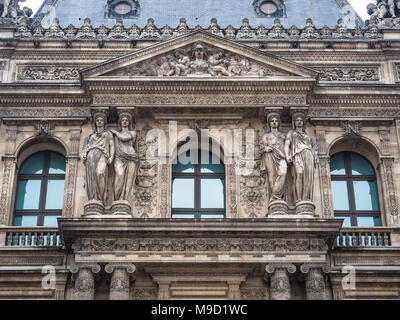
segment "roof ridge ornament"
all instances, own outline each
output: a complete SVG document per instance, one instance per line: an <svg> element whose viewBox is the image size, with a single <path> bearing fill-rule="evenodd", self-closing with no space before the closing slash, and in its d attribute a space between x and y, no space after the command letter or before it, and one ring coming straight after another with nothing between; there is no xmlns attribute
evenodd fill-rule
<svg viewBox="0 0 400 320"><path fill-rule="evenodd" d="M32 9L25 6L21 9L19 5L20 2L24 2L27 0L13 0L15 1L7 0L2 0L0 3L0 26L4 25L7 26L17 25L22 19L28 20L28 24L31 24L32 20L31 17L33 13Z"/></svg>
<svg viewBox="0 0 400 320"><path fill-rule="evenodd" d="M376 25L381 29L400 29L400 0L375 0L375 3L369 3L367 6L367 10L371 20L367 20L366 23L368 25L372 24Z"/></svg>

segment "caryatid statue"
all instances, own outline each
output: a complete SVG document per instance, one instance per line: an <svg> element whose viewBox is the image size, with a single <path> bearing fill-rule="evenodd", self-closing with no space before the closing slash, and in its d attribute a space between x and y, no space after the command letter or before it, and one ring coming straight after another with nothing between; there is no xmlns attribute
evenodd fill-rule
<svg viewBox="0 0 400 320"><path fill-rule="evenodd" d="M316 142L309 137L305 131L305 116L302 112L297 112L292 115L292 121L293 129L287 134L285 144L285 154L287 163L292 165L292 174L294 182L294 197L296 201L296 208L300 202L305 202L312 203L315 168L318 161L318 157L316 147Z"/></svg>
<svg viewBox="0 0 400 320"><path fill-rule="evenodd" d="M119 122L121 130L120 132L113 130L111 131L114 136L115 148L115 152L114 167L115 171L114 190L114 201L124 201L132 202L133 193L137 172L137 166L139 158L135 148L135 144L137 135L136 131L132 130L133 120L132 115L128 112L119 112Z"/></svg>
<svg viewBox="0 0 400 320"><path fill-rule="evenodd" d="M108 130L105 127L107 120L107 116L105 112L96 112L93 117L93 126L94 132L85 139L82 154L82 158L84 162L86 171L86 187L89 203L94 201L100 202L95 205L98 208L93 210L93 205L90 210L91 212L96 211L100 214L102 213L96 210L104 211L104 207L106 199L106 195L109 166L113 163L114 157L114 143L113 134ZM99 210L99 203L103 207ZM85 214L88 212L85 209Z"/></svg>
<svg viewBox="0 0 400 320"><path fill-rule="evenodd" d="M262 155L262 160L261 167L263 171L265 170L267 174L267 180L269 188L270 198L270 202L277 200L282 200L284 197L286 176L287 174L287 164L284 150L285 142L285 135L279 131L280 125L280 115L277 113L270 113L267 118L268 126L269 124L270 131L263 136L262 141L262 147L261 151Z"/></svg>

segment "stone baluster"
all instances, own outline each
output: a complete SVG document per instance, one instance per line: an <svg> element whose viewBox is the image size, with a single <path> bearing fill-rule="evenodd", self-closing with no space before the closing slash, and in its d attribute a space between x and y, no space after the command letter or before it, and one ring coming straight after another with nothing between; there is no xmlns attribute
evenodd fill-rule
<svg viewBox="0 0 400 320"><path fill-rule="evenodd" d="M325 280L323 272L328 274L329 270L329 266L323 265L303 264L300 268L301 272L306 275L306 300L327 300L327 296Z"/></svg>
<svg viewBox="0 0 400 320"><path fill-rule="evenodd" d="M70 271L74 274L76 274L75 282L74 295L74 300L94 300L95 286L95 274L99 273L101 269L100 265L96 264L89 265L75 265L70 268Z"/></svg>
<svg viewBox="0 0 400 320"><path fill-rule="evenodd" d="M291 300L291 286L290 281L289 274L292 274L296 272L296 266L292 264L268 264L265 269L268 274L270 274L270 300Z"/></svg>
<svg viewBox="0 0 400 320"><path fill-rule="evenodd" d="M134 273L136 269L135 265L131 264L109 264L105 266L105 271L111 275L109 298L111 300L129 300L130 286L130 278Z"/></svg>

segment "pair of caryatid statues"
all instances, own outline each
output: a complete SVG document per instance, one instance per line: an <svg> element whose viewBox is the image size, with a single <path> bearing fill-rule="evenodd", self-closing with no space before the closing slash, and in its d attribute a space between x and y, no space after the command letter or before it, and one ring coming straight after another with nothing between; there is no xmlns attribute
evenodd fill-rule
<svg viewBox="0 0 400 320"><path fill-rule="evenodd" d="M139 158L135 149L136 135L136 131L132 130L133 120L131 112L122 110L119 114L119 119L120 131L106 129L107 115L105 112L98 112L93 115L93 128L94 132L87 137L84 143L82 154L82 158L84 162L86 171L86 189L89 202L84 206L84 216L95 216L104 215L105 209L107 203L111 204L109 212L113 215L131 215L131 205L137 172Z"/></svg>
<svg viewBox="0 0 400 320"><path fill-rule="evenodd" d="M288 181L288 173L290 168L293 184L293 197L295 201L296 211L296 215L303 215L314 216L315 207L312 202L315 170L318 160L316 141L310 138L305 131L306 118L304 113L299 112L292 115L292 124L293 128L286 135L279 131L281 122L279 113L272 112L267 115L267 120L270 130L263 137L260 151L262 155L261 168L266 173L269 197L268 216L279 216L288 214L289 207L286 200Z"/></svg>

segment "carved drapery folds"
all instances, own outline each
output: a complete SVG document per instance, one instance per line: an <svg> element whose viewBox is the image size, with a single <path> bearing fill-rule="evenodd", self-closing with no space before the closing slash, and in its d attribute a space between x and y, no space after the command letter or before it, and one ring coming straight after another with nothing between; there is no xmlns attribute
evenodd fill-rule
<svg viewBox="0 0 400 320"><path fill-rule="evenodd" d="M108 109L93 109L93 126L94 132L85 139L82 155L86 170L86 188L88 201L84 208L84 216L96 216L105 214L106 209L114 216L131 216L133 196L133 191L135 186L137 167L137 163L139 158L135 148L136 142L136 131L132 130L131 127L133 122L132 109L118 109L119 123L121 127L121 131L112 130L111 131L106 128Z"/></svg>
<svg viewBox="0 0 400 320"><path fill-rule="evenodd" d="M291 286L290 281L289 274L294 274L296 271L296 266L292 264L268 264L265 269L268 274L270 274L270 300L291 300Z"/></svg>
<svg viewBox="0 0 400 320"><path fill-rule="evenodd" d="M105 271L111 275L110 287L109 294L109 300L129 300L130 288L130 276L134 273L136 269L135 265L131 264L126 265L118 264L109 264L105 266Z"/></svg>
<svg viewBox="0 0 400 320"><path fill-rule="evenodd" d="M94 300L95 286L95 274L99 273L101 269L100 265L96 264L90 265L75 265L70 268L70 270L75 276L74 300Z"/></svg>
<svg viewBox="0 0 400 320"><path fill-rule="evenodd" d="M296 215L300 215L310 217L314 217L315 207L313 200L313 192L315 171L319 160L318 156L316 140L309 137L305 130L306 120L306 109L291 109L293 129L286 135L279 131L281 110L266 107L265 110L269 131L264 135L260 144L261 166L261 170L265 176L268 198L269 198L268 209L268 216L273 217L284 217L288 215L289 207L287 202L289 197L289 192L293 192L296 210ZM293 183L293 191L286 187L291 184L287 178L292 179Z"/></svg>
<svg viewBox="0 0 400 320"><path fill-rule="evenodd" d="M302 264L300 267L301 272L306 275L306 300L327 300L326 286L324 273L329 273L331 268L327 265Z"/></svg>

